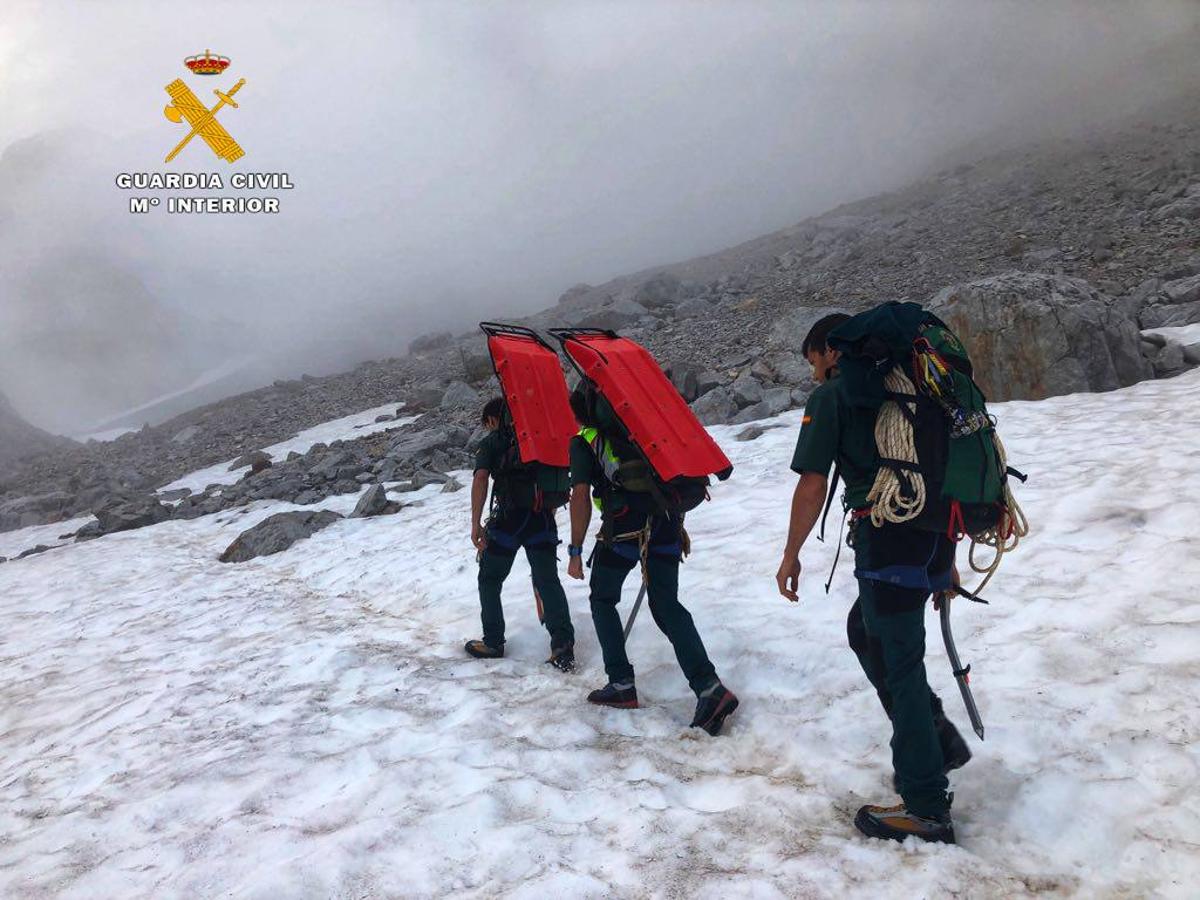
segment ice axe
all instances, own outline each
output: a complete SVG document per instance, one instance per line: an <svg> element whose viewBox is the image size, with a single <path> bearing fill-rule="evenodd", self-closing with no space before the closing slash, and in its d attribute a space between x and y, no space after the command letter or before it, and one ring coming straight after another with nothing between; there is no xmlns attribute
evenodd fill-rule
<svg viewBox="0 0 1200 900"><path fill-rule="evenodd" d="M950 617L950 606L952 597L957 594L982 602L986 602L956 585L952 590L941 593L940 603L940 625L947 654L965 706L973 728L980 739L984 739L985 730L969 684L970 665L963 666L958 655L951 630Z"/></svg>
<svg viewBox="0 0 1200 900"><path fill-rule="evenodd" d="M629 618L624 628L624 639L627 640L642 603L647 591L647 583L643 581L637 596Z"/></svg>

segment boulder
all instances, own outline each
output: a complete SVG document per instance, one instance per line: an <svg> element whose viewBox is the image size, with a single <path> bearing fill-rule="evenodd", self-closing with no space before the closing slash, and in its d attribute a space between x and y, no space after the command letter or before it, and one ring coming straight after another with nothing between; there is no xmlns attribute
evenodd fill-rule
<svg viewBox="0 0 1200 900"><path fill-rule="evenodd" d="M927 305L961 337L971 354L976 380L990 400L1037 399L1069 393L1113 390L1154 376L1152 367L1141 353L1138 326L1109 298L1081 279L1037 273L1012 272L942 289Z"/></svg>
<svg viewBox="0 0 1200 900"><path fill-rule="evenodd" d="M219 557L219 561L226 563L247 561L254 558L282 552L298 541L305 539L320 530L343 518L340 514L326 510L316 511L296 511L279 513L271 516L238 536Z"/></svg>
<svg viewBox="0 0 1200 900"><path fill-rule="evenodd" d="M349 518L357 518L370 517L395 513L401 508L399 503L388 500L385 488L381 485L377 484L365 491L352 512Z"/></svg>
<svg viewBox="0 0 1200 900"><path fill-rule="evenodd" d="M799 356L804 339L814 324L827 315L835 313L851 314L850 310L839 307L821 307L803 306L794 309L777 320L768 337L767 351L789 351Z"/></svg>
<svg viewBox="0 0 1200 900"><path fill-rule="evenodd" d="M435 383L427 383L413 389L406 404L406 410L417 412L434 408L440 404L445 393L445 388Z"/></svg>
<svg viewBox="0 0 1200 900"><path fill-rule="evenodd" d="M247 466L251 467L252 473L256 473L271 465L271 455L261 450L255 450L246 453L240 456L231 463L227 470L231 472Z"/></svg>
<svg viewBox="0 0 1200 900"><path fill-rule="evenodd" d="M44 494L18 498L0 504L0 533L26 527L60 521L68 517L71 510L75 503L75 497L71 494L60 490Z"/></svg>
<svg viewBox="0 0 1200 900"><path fill-rule="evenodd" d="M464 485L456 478L451 476L442 486L441 493L454 493L463 489Z"/></svg>
<svg viewBox="0 0 1200 900"><path fill-rule="evenodd" d="M171 518L172 510L158 500L156 496L151 495L135 498L115 498L94 511L101 533L108 534L154 525Z"/></svg>
<svg viewBox="0 0 1200 900"><path fill-rule="evenodd" d="M18 560L23 559L46 552L53 547L43 544L39 544L34 547L25 550L19 553L16 558Z"/></svg>
<svg viewBox="0 0 1200 900"><path fill-rule="evenodd" d="M643 282L634 289L632 300L647 309L655 309L671 305L682 298L684 286L680 279L675 275L663 272L655 275Z"/></svg>
<svg viewBox="0 0 1200 900"><path fill-rule="evenodd" d="M718 387L703 395L691 405L692 410L703 425L714 425L727 423L736 415L738 408L729 390L724 387Z"/></svg>
<svg viewBox="0 0 1200 900"><path fill-rule="evenodd" d="M461 381L453 381L443 394L440 404L442 408L467 408L476 406L479 402L479 395L471 386Z"/></svg>
<svg viewBox="0 0 1200 900"><path fill-rule="evenodd" d="M1197 342L1182 346L1182 353L1184 361L1187 365L1192 366L1200 365L1200 342Z"/></svg>
<svg viewBox="0 0 1200 900"><path fill-rule="evenodd" d="M584 312L574 320L574 326L615 330L623 329L638 322L642 317L650 315L649 309L631 300L622 299L600 309Z"/></svg>
<svg viewBox="0 0 1200 900"><path fill-rule="evenodd" d="M1152 358L1152 363L1155 375L1159 377L1165 377L1177 374L1186 368L1183 349L1181 345L1173 341L1168 341Z"/></svg>
<svg viewBox="0 0 1200 900"><path fill-rule="evenodd" d="M192 494L192 489L185 487L159 492L158 496L161 501L167 503L184 499Z"/></svg>
<svg viewBox="0 0 1200 900"><path fill-rule="evenodd" d="M731 397L740 409L759 403L763 398L763 388L759 381L748 373L742 373L733 383L730 389Z"/></svg>

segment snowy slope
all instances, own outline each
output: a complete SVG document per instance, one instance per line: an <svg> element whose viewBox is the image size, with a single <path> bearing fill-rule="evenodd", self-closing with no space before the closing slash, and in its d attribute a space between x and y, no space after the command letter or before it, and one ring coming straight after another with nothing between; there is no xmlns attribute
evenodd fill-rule
<svg viewBox="0 0 1200 900"><path fill-rule="evenodd" d="M845 556L829 597L821 590L834 547L806 548L801 605L787 604L772 585L793 477L786 471L799 413L787 413L757 442L734 443L735 428L713 429L738 469L689 520L696 550L681 572L683 590L720 672L744 703L720 739L689 733L692 698L650 616L639 619L630 643L645 709L596 710L582 699L603 678L582 584L568 585L583 671L568 677L543 666L547 640L536 624L523 561L508 581L509 657L491 664L465 659L459 645L479 630L465 494L419 493L422 504L385 519L341 521L284 554L228 567L215 558L240 530L287 505L277 503L115 535L0 566L0 612L6 628L0 664L0 895L84 897L640 897L1195 896L1200 870L1200 661L1200 538L1200 372L1116 392L997 407L1012 462L1032 475L1020 494L1037 532L1001 568L986 608L958 603L955 628L989 731L973 762L953 778L960 847L900 846L860 838L850 821L860 803L890 800L886 722L844 640L853 583ZM930 676L953 716L967 728L939 640L931 633Z"/></svg>

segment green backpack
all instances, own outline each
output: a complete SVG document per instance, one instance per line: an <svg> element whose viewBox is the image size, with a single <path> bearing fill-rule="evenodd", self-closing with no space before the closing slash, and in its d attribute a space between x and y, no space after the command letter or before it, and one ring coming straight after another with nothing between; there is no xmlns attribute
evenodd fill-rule
<svg viewBox="0 0 1200 900"><path fill-rule="evenodd" d="M925 530L943 531L955 539L965 536L1005 540L1025 522L1009 490L1008 475L1025 476L1009 468L983 393L973 379L971 360L961 341L944 322L915 303L890 302L853 317L834 329L827 338L828 347L840 351L839 380L851 406L875 417L878 471L870 496L873 521L901 523Z"/></svg>

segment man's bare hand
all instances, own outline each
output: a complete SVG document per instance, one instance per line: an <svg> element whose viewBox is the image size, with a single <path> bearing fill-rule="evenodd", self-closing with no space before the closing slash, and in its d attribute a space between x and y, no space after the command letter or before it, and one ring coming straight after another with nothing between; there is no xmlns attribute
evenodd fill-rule
<svg viewBox="0 0 1200 900"><path fill-rule="evenodd" d="M472 525L471 534L471 539L472 543L478 551L486 550L487 542L486 532L478 522Z"/></svg>
<svg viewBox="0 0 1200 900"><path fill-rule="evenodd" d="M792 602L798 602L798 583L801 572L801 565L798 556L789 557L785 556L776 575L777 584L780 594Z"/></svg>
<svg viewBox="0 0 1200 900"><path fill-rule="evenodd" d="M584 570L582 557L578 556L574 556L569 559L567 572L569 576L577 580L583 580L584 576Z"/></svg>

